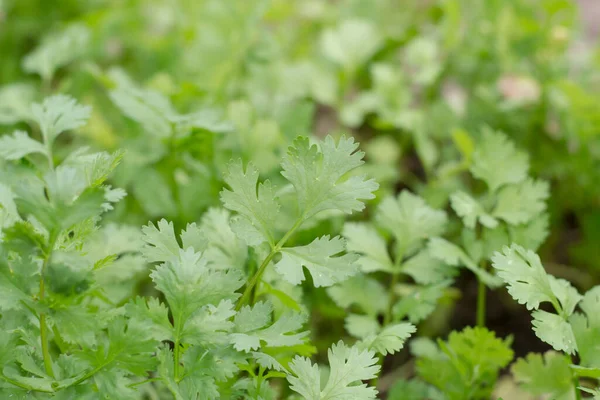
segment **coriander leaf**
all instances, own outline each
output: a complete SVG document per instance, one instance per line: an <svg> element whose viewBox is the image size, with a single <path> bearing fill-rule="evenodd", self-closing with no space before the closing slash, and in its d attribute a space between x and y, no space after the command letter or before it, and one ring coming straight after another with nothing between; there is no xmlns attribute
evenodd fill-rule
<svg viewBox="0 0 600 400"><path fill-rule="evenodd" d="M229 212L223 209L211 208L206 211L202 217L200 228L206 238L206 247L204 254L208 261L208 265L215 269L225 269L234 268L242 270L245 264L248 253L247 247L243 241L239 240L231 228ZM186 243L187 237L184 232L181 236L185 247L192 245ZM195 245L196 250L202 250L201 245Z"/></svg>
<svg viewBox="0 0 600 400"><path fill-rule="evenodd" d="M381 271L392 272L393 268L393 263L388 254L387 246L383 238L379 234L376 229L366 224L358 223L345 223L343 231L343 235L347 241L347 250L361 255L358 262L363 272L368 272Z"/></svg>
<svg viewBox="0 0 600 400"><path fill-rule="evenodd" d="M286 346L292 346L302 344L304 339L309 332L292 333L301 329L305 321L305 317L302 314L294 312L286 312L276 321L271 325L263 329L256 329L244 332L233 333L230 335L232 343L235 349L241 351L246 351L255 350L261 347L261 340L267 346L275 347ZM261 320L257 321L257 324L265 321Z"/></svg>
<svg viewBox="0 0 600 400"><path fill-rule="evenodd" d="M416 327L409 323L401 323L387 326L377 334L372 334L364 339L362 343L368 348L384 356L388 354L393 354L403 348L405 342L412 334L416 332Z"/></svg>
<svg viewBox="0 0 600 400"><path fill-rule="evenodd" d="M207 304L196 311L190 319L184 323L179 335L179 341L194 345L211 345L218 344L223 345L228 343L229 339L227 335L235 324L229 319L235 315L234 305L231 300L226 299L220 301L217 305L211 304Z"/></svg>
<svg viewBox="0 0 600 400"><path fill-rule="evenodd" d="M272 356L265 353L259 352L251 352L255 360L261 367L281 372L287 371L284 366Z"/></svg>
<svg viewBox="0 0 600 400"><path fill-rule="evenodd" d="M515 225L529 222L539 214L545 210L546 206L545 202L549 196L549 186L547 182L528 179L518 184L506 186L499 191L497 203L493 213L494 216L504 220L510 224Z"/></svg>
<svg viewBox="0 0 600 400"><path fill-rule="evenodd" d="M0 244L2 241L3 234L1 229L11 227L13 224L21 219L19 214L14 200L15 196L9 187L1 183L0 184Z"/></svg>
<svg viewBox="0 0 600 400"><path fill-rule="evenodd" d="M164 219L161 219L156 226L151 223L143 227L142 226L143 239L147 244L144 251L144 255L149 262L163 262L170 261L179 257L181 249L175 235L173 223L169 222Z"/></svg>
<svg viewBox="0 0 600 400"><path fill-rule="evenodd" d="M156 298L152 297L145 299L141 297L137 297L126 305L127 313L137 326L144 328L149 332L151 337L158 341L173 340L173 328L169 320L169 311L167 307Z"/></svg>
<svg viewBox="0 0 600 400"><path fill-rule="evenodd" d="M597 340L600 335L600 318L597 316L600 315L600 286L596 286L588 291L583 297L582 301L578 304L583 313L574 313L569 320L576 340L579 356L581 360L581 365L589 367L600 368L600 345Z"/></svg>
<svg viewBox="0 0 600 400"><path fill-rule="evenodd" d="M452 265L447 264L442 260L433 256L427 248L418 253L402 263L401 271L414 279L417 283L426 285L440 282L449 277L454 277L457 273L457 269Z"/></svg>
<svg viewBox="0 0 600 400"><path fill-rule="evenodd" d="M522 358L512 365L511 371L516 381L526 390L533 395L540 396L544 395L556 400L571 400L573 393L572 373L570 368L571 362L570 357L551 351L549 351L542 355L533 353L528 354L526 358Z"/></svg>
<svg viewBox="0 0 600 400"><path fill-rule="evenodd" d="M195 253L191 248L185 251L181 250L178 258L160 265L150 275L158 290L163 293L178 324L183 323L202 307L208 304L217 304L223 300L235 300L239 295L236 291L244 284L239 272L233 270L227 271L212 271L208 269L206 260L201 253Z"/></svg>
<svg viewBox="0 0 600 400"><path fill-rule="evenodd" d="M353 314L349 314L345 319L344 325L347 332L352 336L360 339L364 339L372 335L376 335L381 328L374 316ZM367 348L369 346L364 346Z"/></svg>
<svg viewBox="0 0 600 400"><path fill-rule="evenodd" d="M524 247L535 251L539 248L549 234L549 218L546 213L542 213L534 218L529 222L525 224L513 225L509 225L508 230L513 243L518 243Z"/></svg>
<svg viewBox="0 0 600 400"><path fill-rule="evenodd" d="M382 43L382 38L376 27L370 21L358 19L350 19L343 21L336 29L328 29L324 31L320 39L320 45L324 55L330 60L349 70L353 70L357 68L371 57Z"/></svg>
<svg viewBox="0 0 600 400"><path fill-rule="evenodd" d="M118 81L118 87L108 94L113 102L125 115L143 126L144 131L155 137L164 138L168 137L172 131L172 127L169 117L176 114L170 100L157 91L137 88L125 75L112 71L113 78Z"/></svg>
<svg viewBox="0 0 600 400"><path fill-rule="evenodd" d="M14 83L0 87L0 124L5 125L10 125L15 124L21 121L30 120L30 116L31 110L30 105L34 100L37 93L37 89L33 85L25 83Z"/></svg>
<svg viewBox="0 0 600 400"><path fill-rule="evenodd" d="M30 138L25 131L16 131L11 135L6 135L0 136L0 158L3 158L7 160L18 160L30 154L37 153L47 156L47 151L43 144Z"/></svg>
<svg viewBox="0 0 600 400"><path fill-rule="evenodd" d="M483 206L470 196L462 191L458 191L450 196L450 200L452 207L455 211L463 220L464 226L474 230L477 220L483 225L489 228L494 228L498 225L498 221L484 210Z"/></svg>
<svg viewBox="0 0 600 400"><path fill-rule="evenodd" d="M546 273L538 256L530 250L526 250L520 246L514 244L510 247L505 247L502 254L497 252L492 258L492 266L498 270L498 274L508 285L508 290L512 297L521 304L525 304L529 310L538 308L540 303L546 301L552 303L558 313L565 318L572 314L581 297L575 288L571 286L569 282L554 277Z"/></svg>
<svg viewBox="0 0 600 400"><path fill-rule="evenodd" d="M537 309L542 301L555 302L555 297L548 276L545 271L538 256L530 250L526 250L522 247L514 244L510 247L505 247L502 253L496 253L492 258L492 265L498 272L498 276L504 280L508 286L508 291L515 300L520 304L525 304L528 310Z"/></svg>
<svg viewBox="0 0 600 400"><path fill-rule="evenodd" d="M325 386L321 392L321 378L318 366L311 363L309 359L301 357L296 357L289 366L293 374L288 374L287 379L290 384L290 388L298 393L307 400L332 400L336 399L359 400L371 400L376 398L377 390L364 384L351 385L358 382L371 379L375 377L380 368L377 364L377 359L374 353L366 350L360 351L356 346L349 348L341 342L334 344L328 352L328 357L330 365L330 372L328 380Z"/></svg>
<svg viewBox="0 0 600 400"><path fill-rule="evenodd" d="M39 74L45 82L49 82L53 77L58 68L65 66L78 58L83 54L85 49L89 48L88 43L90 39L90 31L83 25L76 24L68 27L61 32L46 37L39 46L34 49L31 53L27 54L23 60L23 67L26 72Z"/></svg>
<svg viewBox="0 0 600 400"><path fill-rule="evenodd" d="M334 286L327 288L327 293L340 308L348 308L353 305L357 305L366 313L372 316L385 311L387 306L387 290L380 282L375 279L359 274Z"/></svg>
<svg viewBox="0 0 600 400"><path fill-rule="evenodd" d="M409 380L397 380L388 392L388 400L441 400L445 398L443 394L431 386L420 380L416 379Z"/></svg>
<svg viewBox="0 0 600 400"><path fill-rule="evenodd" d="M475 274L488 286L492 288L499 287L501 284L501 280L478 266L461 248L446 240L441 238L433 238L429 241L427 249L431 256L442 261L451 266L459 266L463 265Z"/></svg>
<svg viewBox="0 0 600 400"><path fill-rule="evenodd" d="M380 186L374 181L355 176L342 181L343 176L363 164L362 160L364 153L356 150L359 145L351 138L341 137L337 144L331 136L327 136L320 146L310 144L309 139L305 137L299 137L294 140L293 145L289 147L282 163L282 175L294 186L297 196L299 213L302 220L306 220L318 213L327 210L337 210L347 214L364 209L364 203L360 200L374 199L373 192Z"/></svg>
<svg viewBox="0 0 600 400"><path fill-rule="evenodd" d="M302 267L304 266L310 271L315 287L330 286L335 283L340 282L354 275L358 272L358 266L356 262L358 259L358 255L350 253L339 256L336 256L345 250L345 241L338 236L330 239L329 235L316 239L308 245L293 247L286 247L281 250L282 259L274 266L278 273L287 281L293 284L300 284L305 278Z"/></svg>
<svg viewBox="0 0 600 400"><path fill-rule="evenodd" d="M377 210L376 219L378 225L393 234L401 253L396 257L403 257L404 253L413 251L423 240L436 236L441 235L445 230L447 222L447 217L444 211L438 210L431 207L420 197L404 189L396 198L392 197L385 198L379 205Z"/></svg>
<svg viewBox="0 0 600 400"><path fill-rule="evenodd" d="M41 104L36 103L32 105L32 111L33 117L40 127L44 139L44 143L48 146L52 145L57 136L66 131L75 129L85 125L91 114L91 107L80 105L72 97L64 95L55 95L45 99Z"/></svg>
<svg viewBox="0 0 600 400"><path fill-rule="evenodd" d="M536 310L532 313L533 319L532 323L534 332L543 341L551 345L556 351L563 351L568 354L574 354L577 350L577 345L571 325L561 316L556 314L550 313L540 310Z"/></svg>
<svg viewBox="0 0 600 400"><path fill-rule="evenodd" d="M231 189L224 188L220 194L224 207L239 214L233 221L233 228L237 235L249 245L258 245L265 241L272 245L276 244L273 236L279 213L280 205L270 182L258 183L259 173L257 169L251 162L244 171L241 159L229 164L227 173L224 179Z"/></svg>
<svg viewBox="0 0 600 400"><path fill-rule="evenodd" d="M252 306L243 306L236 314L234 318L235 330L239 332L247 332L259 329L267 325L271 320L271 314L273 310L271 303L270 303L260 301Z"/></svg>
<svg viewBox="0 0 600 400"><path fill-rule="evenodd" d="M473 328L467 327L461 332L451 331L447 342L438 341L441 352L435 350L424 353L417 358L417 370L421 378L438 388L451 400L462 400L466 398L489 398L500 370L506 366L513 358L513 353L510 349L509 341L496 338L494 333L480 327Z"/></svg>
<svg viewBox="0 0 600 400"><path fill-rule="evenodd" d="M552 291L555 296L559 302L561 306L563 314L566 317L570 316L573 312L575 308L582 298L578 291L571 284L571 283L563 279L558 279L551 275L548 275L549 280Z"/></svg>
<svg viewBox="0 0 600 400"><path fill-rule="evenodd" d="M435 310L438 301L444 294L445 289L452 284L452 280L446 280L433 285L421 287L414 287L410 293L404 294L401 298L393 307L393 313L395 318L399 320L408 317L409 321L415 324L425 319Z"/></svg>
<svg viewBox="0 0 600 400"><path fill-rule="evenodd" d="M475 177L484 180L491 191L495 191L502 186L506 184L516 184L526 179L529 168L529 160L526 154L516 149L513 143L509 140L505 134L487 129L484 132L483 139L475 149L472 159L471 172Z"/></svg>

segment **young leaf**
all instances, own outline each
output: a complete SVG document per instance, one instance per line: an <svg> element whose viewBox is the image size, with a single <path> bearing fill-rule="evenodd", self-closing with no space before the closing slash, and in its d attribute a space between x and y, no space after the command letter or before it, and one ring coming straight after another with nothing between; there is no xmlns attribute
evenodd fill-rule
<svg viewBox="0 0 600 400"><path fill-rule="evenodd" d="M366 180L362 177L354 176L342 181L343 176L363 164L362 160L364 153L356 150L358 146L354 139L342 137L337 144L331 136L327 136L320 146L310 144L309 139L305 137L298 137L290 147L282 163L282 174L295 188L297 197L299 214L302 220L306 220L322 211L329 210L335 210L348 214L365 209L362 200L374 198L373 192L380 186L373 180Z"/></svg>
<svg viewBox="0 0 600 400"><path fill-rule="evenodd" d="M392 233L400 248L405 252L410 252L425 239L443 234L445 230L447 222L447 217L444 211L438 210L431 207L420 197L404 189L396 198L390 197L383 200L378 207L376 218L377 223L383 228ZM402 257L402 254L397 255Z"/></svg>
<svg viewBox="0 0 600 400"><path fill-rule="evenodd" d="M412 334L416 332L416 327L409 323L398 323L400 324L390 325L385 327L378 333L367 337L363 340L362 344L368 348L384 356L388 354L393 354L403 348L405 342Z"/></svg>
<svg viewBox="0 0 600 400"><path fill-rule="evenodd" d="M393 263L389 256L385 241L374 228L366 224L360 223L345 223L343 231L343 235L347 241L347 250L361 255L358 261L362 271L367 273L369 272L380 271L393 272Z"/></svg>
<svg viewBox="0 0 600 400"><path fill-rule="evenodd" d="M275 228L280 206L270 182L258 183L259 172L252 163L248 163L245 172L241 160L229 164L225 180L231 189L222 189L221 194L221 200L225 208L237 212L238 216L233 221L233 228L237 235L249 245L257 245L265 241L272 245L276 244L273 235Z"/></svg>
<svg viewBox="0 0 600 400"><path fill-rule="evenodd" d="M474 230L477 220L486 227L494 229L498 225L498 221L484 210L483 206L470 196L462 191L458 191L451 195L450 200L453 209L463 220L464 226Z"/></svg>
<svg viewBox="0 0 600 400"><path fill-rule="evenodd" d="M0 158L7 160L18 160L30 154L37 153L47 156L47 151L43 144L30 138L25 131L16 131L11 135L4 135L0 137Z"/></svg>
<svg viewBox="0 0 600 400"><path fill-rule="evenodd" d="M516 185L506 186L499 191L497 203L493 213L496 217L504 220L510 224L515 225L529 222L538 215L545 210L546 206L545 202L549 196L549 186L547 182L543 181L534 181L529 179Z"/></svg>
<svg viewBox="0 0 600 400"><path fill-rule="evenodd" d="M316 239L308 245L295 247L286 247L281 250L282 258L275 266L276 270L280 273L285 280L293 284L299 284L305 279L302 267L304 266L310 271L315 287L330 286L347 278L354 275L358 272L358 266L356 262L358 259L358 255L350 253L339 256L336 256L345 250L345 241L338 236L330 239L329 235Z"/></svg>
<svg viewBox="0 0 600 400"><path fill-rule="evenodd" d="M477 178L484 180L492 192L506 184L516 184L526 179L529 168L529 161L526 154L516 149L513 143L509 140L505 134L488 130L484 130L483 139L476 148L472 158L471 173Z"/></svg>
<svg viewBox="0 0 600 400"><path fill-rule="evenodd" d="M341 342L334 344L328 352L328 357L330 365L330 373L327 383L321 391L321 378L319 368L311 363L309 359L297 356L289 366L292 373L287 376L291 389L297 392L307 400L332 400L337 399L360 400L371 400L376 398L377 390L364 384L354 384L361 381L371 379L375 377L380 368L377 364L377 359L374 353L366 350L360 351L356 346L349 348Z"/></svg>
<svg viewBox="0 0 600 400"><path fill-rule="evenodd" d="M526 358L522 358L512 365L511 371L516 381L520 383L522 387L530 393L537 396L545 395L557 400L571 400L573 393L572 373L570 368L571 362L570 357L551 351L547 351L544 355L531 353Z"/></svg>
<svg viewBox="0 0 600 400"><path fill-rule="evenodd" d="M75 99L65 95L55 95L45 99L41 104L33 104L32 109L33 117L40 127L44 139L44 143L49 146L53 143L57 136L66 131L78 128L85 125L91 114L91 107L81 105L77 103Z"/></svg>

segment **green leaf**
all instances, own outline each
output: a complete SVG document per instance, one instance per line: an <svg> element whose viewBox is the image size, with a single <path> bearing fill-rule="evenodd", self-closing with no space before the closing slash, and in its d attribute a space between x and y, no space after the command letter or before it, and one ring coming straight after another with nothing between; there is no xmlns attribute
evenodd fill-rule
<svg viewBox="0 0 600 400"><path fill-rule="evenodd" d="M520 246L514 244L510 247L505 247L502 253L496 253L492 258L492 265L498 272L498 276L508 284L508 291L515 300L524 305L530 310L538 308L540 303L546 301L552 303L557 312L564 314L564 319L572 314L581 297L575 288L571 286L569 282L554 277L546 273L539 258L535 253Z"/></svg>
<svg viewBox="0 0 600 400"><path fill-rule="evenodd" d="M412 334L416 332L416 327L409 323L400 323L398 324L390 325L383 328L379 333L370 335L363 340L363 345L372 350L384 356L388 354L393 354L403 348L405 342Z"/></svg>
<svg viewBox="0 0 600 400"><path fill-rule="evenodd" d="M547 351L544 355L532 353L528 354L526 358L522 358L512 365L511 371L515 379L525 390L534 395L539 396L550 396L550 398L558 400L571 400L573 397L573 385L570 368L571 362L570 357L551 351Z"/></svg>
<svg viewBox="0 0 600 400"><path fill-rule="evenodd" d="M336 256L345 250L345 241L338 236L330 239L329 235L316 239L308 245L295 247L289 247L281 249L282 259L274 266L278 273L287 281L293 284L300 284L305 278L302 267L304 266L310 271L315 287L330 286L338 282L343 281L349 277L355 275L358 271L358 266L356 262L358 259L358 255L350 253L339 256Z"/></svg>
<svg viewBox="0 0 600 400"><path fill-rule="evenodd" d="M34 49L31 53L27 54L23 60L23 67L26 72L39 74L45 82L50 82L56 71L60 68L74 61L83 55L85 50L89 48L88 43L90 39L90 32L84 25L72 25L58 33L46 37L39 46Z"/></svg>
<svg viewBox="0 0 600 400"><path fill-rule="evenodd" d="M502 282L499 278L491 274L478 266L461 248L446 240L441 238L432 238L428 244L428 250L431 256L442 261L451 266L464 266L475 274L488 286L492 288L499 287Z"/></svg>
<svg viewBox="0 0 600 400"><path fill-rule="evenodd" d="M516 149L513 143L509 140L505 134L486 129L483 134L483 139L476 147L474 152L470 170L474 177L484 180L491 191L495 191L502 186L508 184L516 184L526 179L529 168L529 160L526 154Z"/></svg>
<svg viewBox="0 0 600 400"><path fill-rule="evenodd" d="M180 254L178 259L159 265L150 275L157 288L164 294L173 315L179 323L183 323L202 307L208 304L217 304L223 300L234 300L240 295L235 291L243 285L240 273L234 270L226 271L212 271L207 268L207 260L203 258L201 253L195 253L191 248L185 251L180 249Z"/></svg>
<svg viewBox="0 0 600 400"><path fill-rule="evenodd" d="M265 328L259 323L266 322L262 317L256 317L255 324L251 325L246 324L238 327L236 323L237 332L230 335L232 344L236 350L245 351L256 350L262 346L261 342L264 342L266 346L274 347L287 346L294 346L303 343L305 338L309 332L294 333L302 328L306 318L302 314L294 312L286 312L277 320L271 325ZM239 328L248 329L244 332ZM265 306L258 306L262 309ZM265 311L261 310L261 313Z"/></svg>
<svg viewBox="0 0 600 400"><path fill-rule="evenodd" d="M474 230L477 220L483 225L489 228L494 228L498 225L498 221L484 210L483 206L470 196L462 191L458 191L450 196L450 200L452 207L455 211L463 220L464 226Z"/></svg>
<svg viewBox="0 0 600 400"><path fill-rule="evenodd" d="M543 213L532 219L529 223L517 225L509 225L508 228L512 242L521 244L524 247L536 251L545 240L549 233L548 226L549 228L549 219L547 214Z"/></svg>
<svg viewBox="0 0 600 400"><path fill-rule="evenodd" d="M533 319L532 323L535 334L543 341L551 345L556 351L563 351L568 354L575 354L577 350L577 345L571 325L562 317L559 315L540 310L536 310L532 313Z"/></svg>
<svg viewBox="0 0 600 400"><path fill-rule="evenodd" d="M584 294L582 301L578 304L583 313L574 313L569 320L576 340L581 365L591 367L600 368L600 344L597 339L600 335L600 286L596 286Z"/></svg>
<svg viewBox="0 0 600 400"><path fill-rule="evenodd" d="M114 79L118 81L118 88L108 93L113 102L125 115L143 126L145 132L153 136L160 138L167 138L171 133L173 128L170 121L170 117L176 114L170 100L157 91L137 88L131 80L124 75L114 71L112 73Z"/></svg>
<svg viewBox="0 0 600 400"><path fill-rule="evenodd" d="M265 368L281 372L287 371L279 361L273 357L265 353L257 352L252 352L253 357L258 364L264 368Z"/></svg>
<svg viewBox="0 0 600 400"><path fill-rule="evenodd" d="M328 352L328 357L330 365L330 372L328 380L322 390L320 371L317 365L313 365L308 358L296 357L289 366L292 374L288 374L287 379L290 384L290 388L301 395L305 400L332 400L336 399L359 400L370 400L376 398L377 390L364 384L354 384L361 381L374 378L380 369L374 353L366 350L360 351L356 346L349 348L341 342L334 344Z"/></svg>
<svg viewBox="0 0 600 400"><path fill-rule="evenodd" d="M366 224L360 223L353 223L349 222L344 225L343 234L347 241L347 250L361 255L358 261L362 271L367 273L369 272L380 271L393 272L393 263L388 254L386 242L379 234L376 229Z"/></svg>
<svg viewBox="0 0 600 400"><path fill-rule="evenodd" d="M330 210L336 210L347 214L364 209L364 203L360 200L374 199L373 193L379 186L374 180L365 180L364 177L352 176L347 179L342 179L346 174L363 164L362 160L364 153L356 150L359 145L351 138L341 137L337 144L331 136L327 136L322 143L310 145L309 138L303 137L296 138L290 147L282 163L282 175L294 186L297 197L300 219L305 220L323 211Z"/></svg>
<svg viewBox="0 0 600 400"><path fill-rule="evenodd" d="M531 251L527 250L520 246L514 244L510 247L505 247L502 253L496 253L492 258L492 265L498 272L498 276L504 280L508 286L508 291L515 300L520 304L524 304L530 310L538 308L540 303L547 301L552 303L555 298L550 285L550 280L544 269L538 256Z"/></svg>
<svg viewBox="0 0 600 400"><path fill-rule="evenodd" d="M143 239L146 244L144 251L145 258L150 262L164 262L179 258L181 249L175 235L173 223L163 219L161 219L156 226L151 223L142 227Z"/></svg>
<svg viewBox="0 0 600 400"><path fill-rule="evenodd" d="M339 26L334 29L326 29L323 33L320 39L320 46L324 55L330 60L349 70L353 70L357 68L371 57L382 43L383 39L377 29L370 21L358 19L350 19L342 22Z"/></svg>
<svg viewBox="0 0 600 400"><path fill-rule="evenodd" d="M399 320L407 316L409 321L415 324L427 318L436 308L438 300L444 295L445 289L451 285L452 280L446 280L433 285L422 287L414 287L408 294L404 294L400 300L393 306L393 311L395 318Z"/></svg>
<svg viewBox="0 0 600 400"><path fill-rule="evenodd" d="M503 340L496 338L494 333L480 327L473 328L467 327L461 332L451 332L447 342L437 341L442 353L435 351L421 355L417 360L417 369L419 376L439 389L451 400L459 400L467 398L490 398L500 370L506 366L513 358L509 340Z"/></svg>
<svg viewBox="0 0 600 400"><path fill-rule="evenodd" d="M549 196L549 186L547 182L528 179L516 185L505 186L499 192L496 206L493 212L493 215L513 225L528 223L545 210L546 206L545 202Z"/></svg>
<svg viewBox="0 0 600 400"><path fill-rule="evenodd" d="M370 336L375 335L382 329L375 317L376 316L368 315L350 314L346 316L344 326L347 332L352 336L360 339L364 339ZM368 345L363 347L368 348Z"/></svg>
<svg viewBox="0 0 600 400"><path fill-rule="evenodd" d="M417 283L425 285L438 283L448 278L456 275L458 271L453 265L450 265L432 255L428 249L424 249L401 264L401 271L414 279Z"/></svg>
<svg viewBox="0 0 600 400"><path fill-rule="evenodd" d="M0 136L0 158L8 160L18 160L30 154L39 153L48 156L46 148L39 142L30 138L25 131L16 131L11 135L6 135Z"/></svg>
<svg viewBox="0 0 600 400"><path fill-rule="evenodd" d="M270 182L258 183L259 173L257 168L250 162L244 172L241 159L229 164L227 173L224 178L231 189L222 189L220 196L224 207L239 214L234 219L232 228L241 239L245 240L248 245L258 245L265 241L272 245L275 245L273 236L278 218L280 206Z"/></svg>
<svg viewBox="0 0 600 400"><path fill-rule="evenodd" d="M416 379L409 380L397 380L388 392L388 400L441 400L445 398L444 395L431 386L420 380Z"/></svg>
<svg viewBox="0 0 600 400"><path fill-rule="evenodd" d="M445 230L447 222L447 217L444 211L435 209L431 207L420 197L404 189L396 198L392 197L388 197L383 200L378 207L376 217L377 224L394 235L397 245L401 252L397 257L401 257L405 255L404 253L414 251L415 247L419 246L425 239L443 234Z"/></svg>
<svg viewBox="0 0 600 400"><path fill-rule="evenodd" d="M366 313L370 315L376 315L386 310L387 304L386 288L381 283L374 279L360 274L327 289L327 293L340 308L348 308L353 305L357 305Z"/></svg>
<svg viewBox="0 0 600 400"><path fill-rule="evenodd" d="M85 106L78 104L76 100L69 96L63 95L55 95L45 99L41 104L36 103L32 105L32 110L33 118L40 128L44 139L44 143L48 146L52 145L57 136L66 131L75 129L85 125L89 118L91 113L91 107Z"/></svg>

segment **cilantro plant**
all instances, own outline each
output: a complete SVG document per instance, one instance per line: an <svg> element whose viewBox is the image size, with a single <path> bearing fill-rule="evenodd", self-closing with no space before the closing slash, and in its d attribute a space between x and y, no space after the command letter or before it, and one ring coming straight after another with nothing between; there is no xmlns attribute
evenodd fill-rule
<svg viewBox="0 0 600 400"><path fill-rule="evenodd" d="M467 0L395 1L320 0L78 1L0 0L0 159L0 399L375 399L519 399L529 395L555 399L600 398L597 321L600 172L598 46L594 2L559 0L471 1Z"/></svg>

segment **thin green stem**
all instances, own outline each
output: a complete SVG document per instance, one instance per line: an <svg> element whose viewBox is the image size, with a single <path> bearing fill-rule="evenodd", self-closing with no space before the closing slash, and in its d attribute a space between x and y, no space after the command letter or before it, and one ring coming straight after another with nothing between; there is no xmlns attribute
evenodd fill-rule
<svg viewBox="0 0 600 400"><path fill-rule="evenodd" d="M40 313L39 317L40 327L40 335L43 359L44 366L47 374L51 377L54 378L53 364L49 348L48 334L48 330L45 313ZM51 232L49 236L49 241L45 256L40 273L39 290L39 300L43 302L45 295L45 286L44 275L51 258L54 247L58 236L55 232Z"/></svg>
<svg viewBox="0 0 600 400"><path fill-rule="evenodd" d="M480 327L485 327L486 309L486 286L484 282L480 279L478 279L478 289L477 304L477 308L476 325Z"/></svg>
<svg viewBox="0 0 600 400"><path fill-rule="evenodd" d="M576 400L582 400L581 393L579 386L580 386L579 377L576 372L572 372L573 376L572 377L573 387L574 385L575 396ZM574 364L573 356L571 354L570 356L571 364Z"/></svg>
<svg viewBox="0 0 600 400"><path fill-rule="evenodd" d="M26 390L30 391L34 391L46 393L54 393L54 391L50 389L47 390L39 388L35 388L31 386L21 382L12 379L8 377L3 374L0 374L0 378L8 383Z"/></svg>
<svg viewBox="0 0 600 400"><path fill-rule="evenodd" d="M248 282L242 296L236 305L236 310L239 310L250 301L254 287L259 283L262 276L267 267L273 258L282 248L292 235L301 225L304 221L304 218L299 218L294 225L272 249L262 263L256 272Z"/></svg>
<svg viewBox="0 0 600 400"><path fill-rule="evenodd" d="M174 347L173 351L174 355L174 374L175 380L177 383L179 379L180 369L180 342L177 338L174 342Z"/></svg>
<svg viewBox="0 0 600 400"><path fill-rule="evenodd" d="M132 388L143 385L144 384L158 381L162 381L162 378L158 378L157 377L153 378L150 378L137 382L132 383L126 386Z"/></svg>
<svg viewBox="0 0 600 400"><path fill-rule="evenodd" d="M388 294L388 307L385 314L384 319L384 326L388 325L392 321L392 317L393 305L395 301L396 297L395 292L395 287L398 281L398 273L392 273L391 281Z"/></svg>

